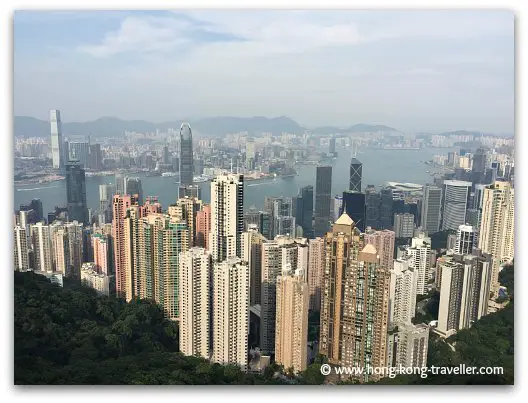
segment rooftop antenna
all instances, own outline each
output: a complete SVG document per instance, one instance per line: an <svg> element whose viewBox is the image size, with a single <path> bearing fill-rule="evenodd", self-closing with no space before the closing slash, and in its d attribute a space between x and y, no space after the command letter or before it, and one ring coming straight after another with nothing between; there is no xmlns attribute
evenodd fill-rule
<svg viewBox="0 0 528 403"><path fill-rule="evenodd" d="M233 160L231 157L230 169L230 173L233 173Z"/></svg>

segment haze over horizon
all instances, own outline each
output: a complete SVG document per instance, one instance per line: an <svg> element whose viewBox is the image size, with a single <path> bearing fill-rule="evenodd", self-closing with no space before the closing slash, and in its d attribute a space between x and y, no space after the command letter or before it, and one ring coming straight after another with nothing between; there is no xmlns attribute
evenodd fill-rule
<svg viewBox="0 0 528 403"><path fill-rule="evenodd" d="M514 14L510 11L495 10L449 11L263 11L193 11L179 10L166 12L86 11L82 12L18 11L14 13L14 114L48 120L49 109L61 109L64 122L81 122L109 116L127 120L170 121L185 117L190 120L210 116L269 117L288 116L304 127L329 126L349 126L357 123L382 124L407 132L438 132L462 129L499 133L514 133Z"/></svg>

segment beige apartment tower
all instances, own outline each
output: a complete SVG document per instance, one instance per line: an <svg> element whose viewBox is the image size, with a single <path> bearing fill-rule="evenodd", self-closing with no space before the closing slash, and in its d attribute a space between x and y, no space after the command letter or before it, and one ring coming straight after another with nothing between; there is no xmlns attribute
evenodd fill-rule
<svg viewBox="0 0 528 403"><path fill-rule="evenodd" d="M481 226L480 226L478 247L484 253L491 254L493 259L492 270L491 292L496 296L499 288L498 277L499 269L501 264L512 260L514 256L514 233L515 229L514 210L514 190L509 182L501 181L496 181L494 184L486 186L483 192L482 211Z"/></svg>
<svg viewBox="0 0 528 403"><path fill-rule="evenodd" d="M320 312L321 308L321 288L325 265L325 243L324 238L318 237L317 238L309 240L309 251L308 278L309 292L310 298L309 307L310 311L316 312Z"/></svg>
<svg viewBox="0 0 528 403"><path fill-rule="evenodd" d="M228 258L235 257L241 257L241 235L244 230L243 213L243 175L229 174L216 176L211 183L211 230L208 242L210 251L215 262L221 262Z"/></svg>
<svg viewBox="0 0 528 403"><path fill-rule="evenodd" d="M212 361L221 364L234 364L240 366L243 371L247 370L248 350L249 315L249 266L239 258L233 257L219 263L214 263L213 276L213 316Z"/></svg>
<svg viewBox="0 0 528 403"><path fill-rule="evenodd" d="M273 353L275 346L276 300L276 285L277 277L281 275L283 268L287 265L291 266L293 270L301 269L300 273L304 276L307 270L308 262L308 241L304 238L294 238L284 235L279 235L272 241L266 241L262 243L261 304L260 341L261 350L266 354Z"/></svg>
<svg viewBox="0 0 528 403"><path fill-rule="evenodd" d="M293 274L290 265L285 265L283 269L282 275L277 278L276 314L275 337L275 361L286 369L293 369L294 374L304 371L307 366L307 347L309 294L308 285L305 280L302 270L297 269Z"/></svg>
<svg viewBox="0 0 528 403"><path fill-rule="evenodd" d="M261 297L262 249L262 243L268 240L260 233L259 233L256 225L250 224L247 231L242 234L242 260L248 263L250 274L250 305L261 304Z"/></svg>
<svg viewBox="0 0 528 403"><path fill-rule="evenodd" d="M210 318L210 314L212 261L210 253L203 248L195 247L187 251L181 253L179 260L179 282L180 288L179 309L180 313L179 330L180 337L179 338L180 350L183 354L191 356L200 356L206 359L210 359L210 331L211 327Z"/></svg>

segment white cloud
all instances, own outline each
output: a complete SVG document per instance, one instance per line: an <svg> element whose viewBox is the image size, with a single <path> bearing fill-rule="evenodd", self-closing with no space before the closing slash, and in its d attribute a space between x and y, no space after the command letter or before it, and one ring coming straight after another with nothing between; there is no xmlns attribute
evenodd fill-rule
<svg viewBox="0 0 528 403"><path fill-rule="evenodd" d="M188 40L181 34L189 24L182 21L176 21L170 18L144 17L128 16L122 22L118 31L107 33L101 43L96 45L87 45L79 46L78 50L85 52L95 57L105 57L128 52L139 53L162 52L168 52L188 42Z"/></svg>

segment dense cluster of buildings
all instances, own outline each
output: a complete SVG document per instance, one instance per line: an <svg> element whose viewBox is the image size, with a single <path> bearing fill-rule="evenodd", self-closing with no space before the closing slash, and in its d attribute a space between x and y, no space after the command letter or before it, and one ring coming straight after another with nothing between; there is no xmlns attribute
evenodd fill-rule
<svg viewBox="0 0 528 403"><path fill-rule="evenodd" d="M327 358L330 365L363 367L426 366L429 331L447 338L490 312L489 306L499 293L498 273L502 265L514 258L514 188L512 178L487 178L488 160L474 154L472 175L469 181L450 178L418 188L410 184L392 184L379 190L371 186L362 187L362 163L354 157L350 165L350 186L338 198L331 195L332 166L317 166L314 186L303 187L296 198L267 197L262 211L253 208L244 212L244 174L223 173L212 179L210 203L205 203L193 181L193 143L190 125L182 125L180 133L180 186L175 188L175 202L165 209L154 196L143 200L141 180L125 176L118 177L115 185L100 185L100 212L95 221L86 207L84 145L73 145L75 159L64 160L59 111L51 112L51 146L54 166L66 174L67 208L44 216L39 199L19 207L14 228L14 270L36 272L80 281L103 295L112 295L130 301L137 298L154 300L163 308L166 317L179 322L181 352L199 356L221 364L235 364L246 370L253 370L249 357L257 351L263 363L272 360L298 374L309 365L308 342L309 312L318 313L320 320L318 352ZM438 323L415 323L417 296L426 296L435 289L440 293ZM449 232L447 248L432 248L432 236L442 230ZM365 371L359 380L365 382L379 379L381 375ZM246 149L253 165L257 157L251 145Z"/></svg>

